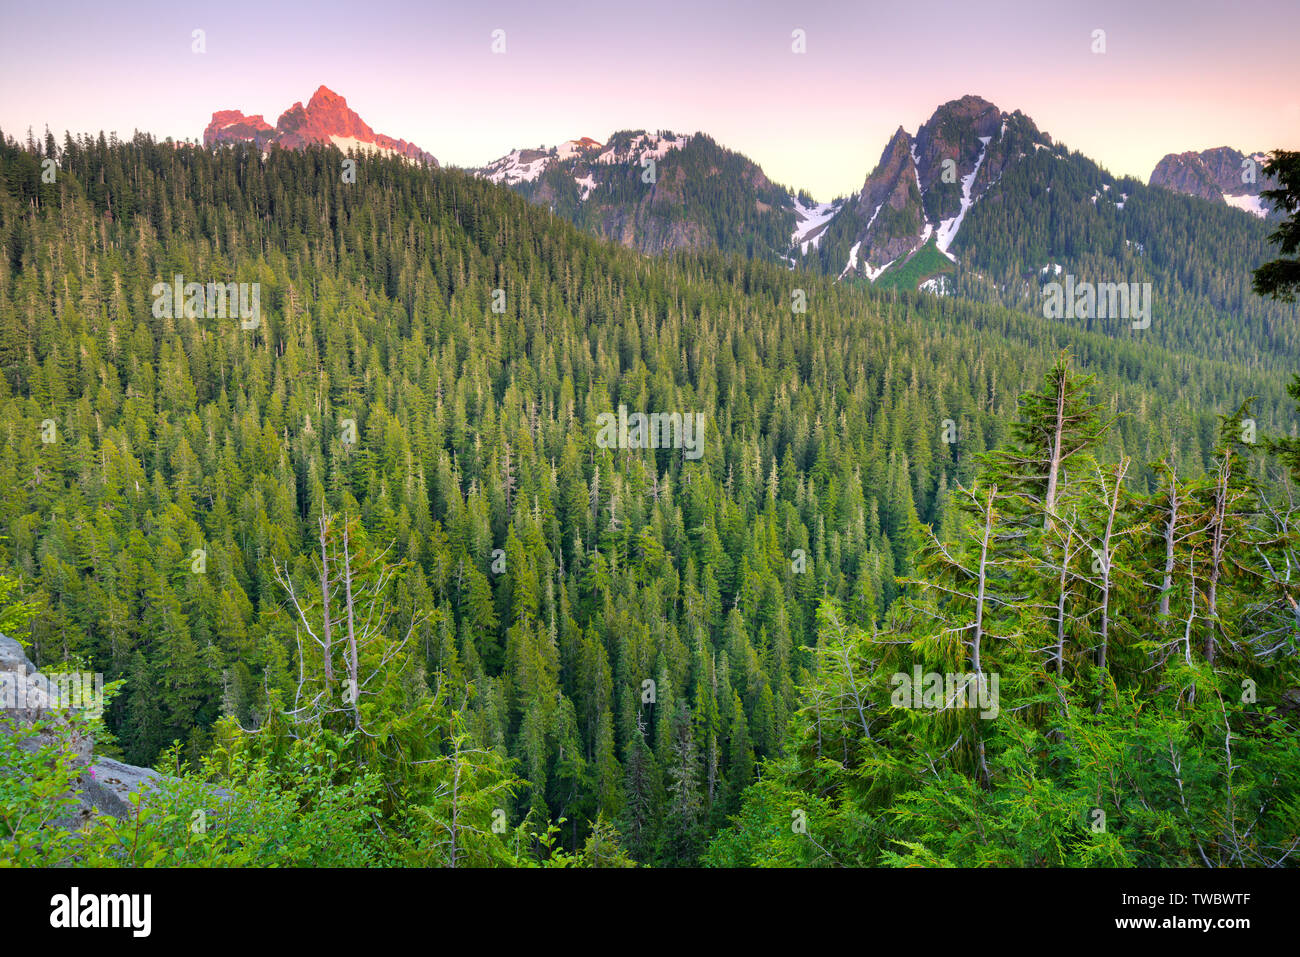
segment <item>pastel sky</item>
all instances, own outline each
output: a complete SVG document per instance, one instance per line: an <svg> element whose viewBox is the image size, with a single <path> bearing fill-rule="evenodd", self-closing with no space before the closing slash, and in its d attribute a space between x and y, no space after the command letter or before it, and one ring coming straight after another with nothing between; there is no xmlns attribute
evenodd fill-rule
<svg viewBox="0 0 1300 957"><path fill-rule="evenodd" d="M843 0L716 2L669 0L499 0L493 3L384 0L300 2L73 2L6 4L0 36L0 130L22 139L26 131L147 133L196 140L217 108L264 114L268 122L323 84L338 92L378 132L411 140L449 165L477 166L519 148L637 128L703 131L758 162L773 180L809 190L821 201L857 190L898 125L914 132L939 103L973 92L1008 110L1021 109L1054 137L1118 173L1145 177L1166 152L1228 145L1244 150L1300 147L1300 60L1292 48L1300 31L1300 5L1293 0L1257 0L1253 3L1174 0L847 2ZM807 53L792 53L792 30L805 31ZM506 54L491 52L491 33L505 30ZM191 52L193 30L206 32L206 54ZM1093 30L1105 30L1106 53L1092 53Z"/></svg>

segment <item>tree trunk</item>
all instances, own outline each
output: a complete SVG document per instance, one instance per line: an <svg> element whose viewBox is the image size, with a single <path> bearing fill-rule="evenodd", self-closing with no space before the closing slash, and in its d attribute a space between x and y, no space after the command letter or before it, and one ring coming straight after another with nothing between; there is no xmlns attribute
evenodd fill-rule
<svg viewBox="0 0 1300 957"><path fill-rule="evenodd" d="M1217 614L1217 583L1222 571L1223 558L1225 546L1225 526L1229 492L1229 480L1231 472L1231 453L1225 453L1215 490L1215 503L1211 539L1211 564L1208 581L1207 596L1207 615L1206 658L1209 665L1213 666L1216 652L1215 629L1218 623Z"/></svg>
<svg viewBox="0 0 1300 957"><path fill-rule="evenodd" d="M354 623L354 602L352 592L352 579L350 567L350 547L347 520L345 515L343 526L344 585L345 593L347 629L349 648L348 670L349 674L349 694L354 717L355 727L360 730L358 673L358 654Z"/></svg>
<svg viewBox="0 0 1300 957"><path fill-rule="evenodd" d="M323 647L324 669L326 684L332 695L334 687L334 674L332 658L332 632L329 566L326 544L326 534L327 522L323 512L320 519L321 577L321 587L323 612Z"/></svg>
<svg viewBox="0 0 1300 957"><path fill-rule="evenodd" d="M1159 614L1166 617L1170 612L1170 595L1175 559L1175 535L1178 512L1176 473L1171 465L1170 474L1170 492L1168 520L1165 529L1165 562Z"/></svg>
<svg viewBox="0 0 1300 957"><path fill-rule="evenodd" d="M1049 527L1055 511L1062 451L1061 444L1064 425L1064 413L1066 378L1063 372L1057 383L1057 403L1055 423L1052 440L1052 452L1048 474L1048 484L1044 503L1046 512L1044 528Z"/></svg>
<svg viewBox="0 0 1300 957"><path fill-rule="evenodd" d="M1071 555L1070 546L1072 542L1073 529L1069 528L1067 532L1067 538L1064 548L1058 584L1057 625L1057 632L1056 655L1058 676L1063 674L1063 652L1065 636L1065 624L1066 582Z"/></svg>

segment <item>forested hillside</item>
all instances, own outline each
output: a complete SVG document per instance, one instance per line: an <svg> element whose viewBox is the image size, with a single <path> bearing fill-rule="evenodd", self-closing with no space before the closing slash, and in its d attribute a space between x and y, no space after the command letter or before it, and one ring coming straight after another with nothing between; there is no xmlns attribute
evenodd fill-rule
<svg viewBox="0 0 1300 957"><path fill-rule="evenodd" d="M1255 450L1224 445L1219 422L1251 397L1258 433L1294 431L1285 362L1246 359L1247 347L1295 343L1295 324L1197 327L1199 312L1150 330L1095 330L1002 307L857 286L779 264L702 252L652 258L594 238L507 190L462 173L361 156L348 182L338 150L204 149L100 137L0 147L0 573L16 579L29 604L33 657L39 665L76 664L124 681L105 720L127 760L200 769L249 802L230 818L255 833L274 814L307 830L341 820L338 845L312 830L296 863L761 863L820 860L789 828L793 808L806 811L830 861L891 862L896 855L1041 864L1067 858L1049 846L998 853L956 848L932 806L950 801L957 830L996 793L1009 835L1042 800L1073 814L1099 779L1051 777L1083 747L1118 761L1130 732L1163 756L1166 730L1220 744L1224 720L1250 741L1224 817L1212 809L1163 839L1164 819L1129 817L1091 861L1182 859L1201 840L1195 861L1258 864L1207 831L1251 828L1259 857L1295 831L1293 733L1228 701L1226 686L1251 676L1263 702L1297 686L1293 635L1261 664L1251 658L1283 595L1263 560L1286 554L1262 504L1280 495ZM1009 537L986 656L1003 668L1003 717L977 743L968 727L911 713L884 722L849 712L831 656L871 687L917 661L961 666L964 652L943 631L939 590L951 585L968 615L972 527ZM1088 374L1105 429L1087 437L1052 519L1036 512L1033 468L987 452L1041 442L1017 402L1059 364L1062 349ZM619 409L704 414L704 451L602 448L598 418ZM155 285L183 281L260 283L259 320L157 315ZM1157 528L1168 487L1185 503L1168 609L1152 608ZM1261 547L1221 576L1203 566L1219 528ZM1107 512L1113 518L1115 585L1100 585L1089 556ZM1071 621L1055 655L1041 651L1063 588ZM1173 643L1213 573L1222 597ZM1192 786L1218 786L1211 757ZM42 183L41 157L56 160L56 182ZM1142 778L1124 794L1153 805ZM1159 778L1161 814L1178 795Z"/></svg>
<svg viewBox="0 0 1300 957"><path fill-rule="evenodd" d="M1163 345L1290 373L1300 362L1296 306L1259 297L1251 291L1251 273L1276 253L1268 238L1273 226L1237 209L1106 174L1095 163L1076 153L1054 155L1044 149L1011 168L993 191L971 209L952 248L957 257L955 294L979 301L992 301L1043 312L1042 284L1069 272L1082 281L1152 283L1152 328L1132 333L1151 336ZM1093 319L1096 328L1122 329L1126 322Z"/></svg>

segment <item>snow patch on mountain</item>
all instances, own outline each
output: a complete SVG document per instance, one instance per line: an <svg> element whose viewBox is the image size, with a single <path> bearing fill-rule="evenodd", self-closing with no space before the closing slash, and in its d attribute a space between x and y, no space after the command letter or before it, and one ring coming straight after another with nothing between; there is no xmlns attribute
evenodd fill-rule
<svg viewBox="0 0 1300 957"><path fill-rule="evenodd" d="M939 296L947 296L952 294L948 275L940 275L924 281L918 286L919 291L927 292Z"/></svg>
<svg viewBox="0 0 1300 957"><path fill-rule="evenodd" d="M350 150L356 152L376 153L387 156L402 156L397 151L355 138L335 135L331 135L329 139L331 143L345 153Z"/></svg>
<svg viewBox="0 0 1300 957"><path fill-rule="evenodd" d="M512 186L522 182L533 182L543 173L554 157L541 149L521 150L517 149L482 169L481 175L494 184Z"/></svg>
<svg viewBox="0 0 1300 957"><path fill-rule="evenodd" d="M991 136L978 137L982 145L980 154L970 174L961 178L962 193L960 210L956 216L942 221L939 225L936 246L951 261L956 262L956 258L948 250L958 231L967 212L973 204L972 189L979 170L987 153L987 148L992 138Z"/></svg>
<svg viewBox="0 0 1300 957"><path fill-rule="evenodd" d="M601 148L601 143L588 137L583 138L569 140L555 147L540 147L532 149L517 149L482 168L475 171L477 175L495 184L510 187L537 181L552 165L573 162L569 167L584 202L597 185L590 171L586 176L577 176L577 172L585 168L583 158Z"/></svg>
<svg viewBox="0 0 1300 957"><path fill-rule="evenodd" d="M882 208L885 202L881 202L876 208L868 222L865 230L869 230L871 226L874 222Z"/></svg>
<svg viewBox="0 0 1300 957"><path fill-rule="evenodd" d="M861 241L857 241L851 248L848 262L838 278L842 280L847 274L856 269L857 265L858 252L861 246Z"/></svg>
<svg viewBox="0 0 1300 957"><path fill-rule="evenodd" d="M1249 194L1237 195L1222 194L1224 200L1228 205L1252 214L1260 218L1267 217L1270 207L1268 203L1261 196Z"/></svg>
<svg viewBox="0 0 1300 957"><path fill-rule="evenodd" d="M627 163L640 164L647 159L661 159L671 150L683 148L689 143L691 136L687 134L681 136L663 135L656 133L642 133L634 136L625 151L612 147L602 152L595 158L595 162L602 164Z"/></svg>
<svg viewBox="0 0 1300 957"><path fill-rule="evenodd" d="M796 194L791 196L796 216L796 226L790 244L800 246L801 252L806 254L810 245L815 249L826 226L838 211L843 202L804 204Z"/></svg>
<svg viewBox="0 0 1300 957"><path fill-rule="evenodd" d="M873 270L869 263L864 263L864 272L870 282L874 283L875 280L897 260L892 260Z"/></svg>
<svg viewBox="0 0 1300 957"><path fill-rule="evenodd" d="M848 262L836 280L839 281L852 272L856 272L859 266L859 251L863 241L859 240L851 248ZM863 273L870 282L874 282L881 274L896 262L897 258L883 264L877 268L873 268L865 259L860 262ZM916 248L923 246L932 233L933 227L927 222L920 242ZM883 201L876 209L866 227L868 230L883 207ZM910 257L917 249L914 249L906 255Z"/></svg>
<svg viewBox="0 0 1300 957"><path fill-rule="evenodd" d="M918 190L918 194L923 196L925 191L921 183L919 172L919 164L920 162L914 138L908 137L911 141L909 147L913 170Z"/></svg>
<svg viewBox="0 0 1300 957"><path fill-rule="evenodd" d="M555 148L556 158L562 162L583 154L590 150L600 148L602 144L588 137L566 141Z"/></svg>

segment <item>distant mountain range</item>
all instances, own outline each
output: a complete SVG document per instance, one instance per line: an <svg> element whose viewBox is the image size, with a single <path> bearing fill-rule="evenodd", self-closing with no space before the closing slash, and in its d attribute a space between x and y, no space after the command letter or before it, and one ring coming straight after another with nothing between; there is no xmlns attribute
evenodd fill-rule
<svg viewBox="0 0 1300 957"><path fill-rule="evenodd" d="M1149 279L1167 287L1166 302L1177 299L1189 314L1249 307L1241 284L1225 276L1228 269L1248 270L1266 250L1262 189L1272 186L1259 170L1264 154L1242 154L1228 148L1168 155L1159 162L1148 185L1130 177L1116 178L1087 157L1064 148L1020 111L1008 112L977 96L968 95L941 105L914 135L899 127L857 193L819 204L807 194L772 182L757 164L703 134L625 129L601 141L586 135L551 146L517 149L469 173L509 188L593 234L654 254L685 248L711 249L811 268L837 278L1019 305L1037 297L1038 286L1064 270ZM230 110L216 112L204 133L204 144L249 142L264 150L315 143L379 152L437 165L433 156L411 143L375 133L337 94L322 85L305 107L296 102L272 127L261 117ZM1174 194L1248 212L1250 217L1207 218ZM1244 262L1228 264L1200 247L1207 242L1234 244ZM1203 259L1206 270L1188 274L1185 263Z"/></svg>
<svg viewBox="0 0 1300 957"><path fill-rule="evenodd" d="M1166 156L1148 183L1112 176L1094 162L1061 146L1021 111L1007 112L979 97L969 95L944 104L913 135L899 127L856 194L819 204L806 193L774 184L754 162L704 136L637 130L614 133L605 144L591 137L515 151L471 172L516 191L594 233L653 254L682 247L709 248L787 260L839 277L940 292L956 290L956 274L964 272L964 295L993 274L1015 274L1018 283L996 282L979 294L1002 300L1025 295L1033 277L1063 269L1082 254L1084 237L1105 235L1108 248L1087 250L1121 270L1121 262L1143 254L1147 244L1132 216L1126 225L1121 215L1133 196L1158 205L1166 190L1241 209L1261 219L1270 212L1258 192L1271 186L1260 171L1254 183L1242 180L1245 159L1262 164L1262 153L1245 156L1229 149ZM1036 233L1011 238L997 223L1033 224ZM1004 262L1003 246L1027 244L1012 263ZM644 182L650 160L655 162L655 182ZM1263 235L1243 224L1253 241ZM983 249L970 237L984 234Z"/></svg>

